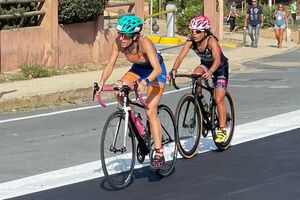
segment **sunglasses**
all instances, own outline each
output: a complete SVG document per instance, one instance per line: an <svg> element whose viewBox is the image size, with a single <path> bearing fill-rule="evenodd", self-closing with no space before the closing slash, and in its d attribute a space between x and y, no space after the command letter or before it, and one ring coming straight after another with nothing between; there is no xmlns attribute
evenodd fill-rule
<svg viewBox="0 0 300 200"><path fill-rule="evenodd" d="M252 1L252 3L256 3L258 1Z"/></svg>
<svg viewBox="0 0 300 200"><path fill-rule="evenodd" d="M203 30L192 30L192 34L198 34L204 32Z"/></svg>
<svg viewBox="0 0 300 200"><path fill-rule="evenodd" d="M120 40L127 40L132 39L132 34L119 33L119 36Z"/></svg>

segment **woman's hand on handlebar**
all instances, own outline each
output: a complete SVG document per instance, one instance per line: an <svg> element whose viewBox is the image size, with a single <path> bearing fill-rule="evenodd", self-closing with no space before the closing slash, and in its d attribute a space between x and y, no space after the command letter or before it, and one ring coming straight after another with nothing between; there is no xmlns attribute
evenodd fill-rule
<svg viewBox="0 0 300 200"><path fill-rule="evenodd" d="M147 85L146 81L144 80L143 80L139 82L138 87L138 91L139 93L143 93L144 92Z"/></svg>
<svg viewBox="0 0 300 200"><path fill-rule="evenodd" d="M178 69L173 69L175 68L171 69L171 70L168 75L167 78L169 81L171 78L174 79L176 78L177 70Z"/></svg>
<svg viewBox="0 0 300 200"><path fill-rule="evenodd" d="M202 76L204 78L208 80L212 78L212 74L213 74L211 70L209 70L205 72Z"/></svg>

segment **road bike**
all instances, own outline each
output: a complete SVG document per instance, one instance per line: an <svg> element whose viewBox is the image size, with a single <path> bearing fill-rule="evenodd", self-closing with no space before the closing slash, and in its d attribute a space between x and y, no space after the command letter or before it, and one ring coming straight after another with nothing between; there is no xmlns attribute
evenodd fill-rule
<svg viewBox="0 0 300 200"><path fill-rule="evenodd" d="M232 97L228 91L225 93L225 104L227 109L226 120L227 139L221 143L215 143L216 131L219 127L219 118L217 113L217 109L214 97L215 93L214 87L208 81L201 77L203 75L191 74L176 74L176 77L183 77L191 79L191 92L184 94L178 102L175 115L177 132L178 132L178 149L181 155L185 158L192 158L196 154L200 144L201 136L207 137L208 133L212 133L213 140L218 149L223 150L227 149L230 145L233 137L235 125L235 110ZM171 78L172 83L174 87L179 90L180 88L176 85L175 79ZM203 90L209 93L208 97L203 96ZM199 94L198 87L202 87L201 94Z"/></svg>
<svg viewBox="0 0 300 200"><path fill-rule="evenodd" d="M138 85L136 82L132 88L126 85L114 87L108 86L103 86L102 91L115 91L123 93L121 102L116 111L114 112L108 117L104 126L101 138L100 151L102 167L106 179L113 189L121 189L128 186L132 180L132 176L134 169L136 159L141 165L146 163L145 157L148 156L148 163L154 155L154 143L152 138L148 119L145 124L139 114L135 114L130 106L135 106L140 108L147 109L148 106L136 89ZM156 172L163 177L169 176L173 171L177 157L177 135L175 123L175 118L172 112L168 106L161 104L158 107L158 116L161 122L162 138L162 145L164 150L164 154L166 162ZM93 96L96 96L98 103L104 107L106 106L97 92L99 89L98 83L94 83L94 91ZM134 92L137 102L130 99L130 92Z"/></svg>

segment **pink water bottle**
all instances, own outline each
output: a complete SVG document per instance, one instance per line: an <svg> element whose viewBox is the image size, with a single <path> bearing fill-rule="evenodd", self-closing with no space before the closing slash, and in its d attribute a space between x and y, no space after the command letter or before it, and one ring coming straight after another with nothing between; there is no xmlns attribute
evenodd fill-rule
<svg viewBox="0 0 300 200"><path fill-rule="evenodd" d="M142 119L141 114L137 112L137 113L134 114L134 122L138 131L140 135L143 135L144 133L145 128L144 128Z"/></svg>

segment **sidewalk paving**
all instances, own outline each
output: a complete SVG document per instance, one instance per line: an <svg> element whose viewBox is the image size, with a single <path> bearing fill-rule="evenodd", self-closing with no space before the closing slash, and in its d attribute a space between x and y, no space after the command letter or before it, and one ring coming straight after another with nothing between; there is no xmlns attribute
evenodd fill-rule
<svg viewBox="0 0 300 200"><path fill-rule="evenodd" d="M91 101L92 95L92 85L95 81L99 81L102 71L89 71L91 72L86 72L49 77L8 83L0 83L0 114L22 110L43 107L49 107L64 104L76 104L82 102ZM259 44L258 48L252 48L248 46L241 46L243 35L236 33L232 34L224 32L224 40L221 44L223 47L224 54L229 58L230 66L230 73L235 73L246 72L250 70L244 67L243 63L251 60L282 53L298 47L294 42L284 42L282 49L277 48L275 39L260 38ZM191 52L182 64L181 70L190 73L199 62L199 58ZM162 52L167 70L168 72L171 68L179 52L173 53L163 52ZM113 73L107 83L114 83L128 70L130 66L127 66L122 68L115 68ZM104 97L108 99L111 95ZM247 39L249 43L249 38L247 35Z"/></svg>

